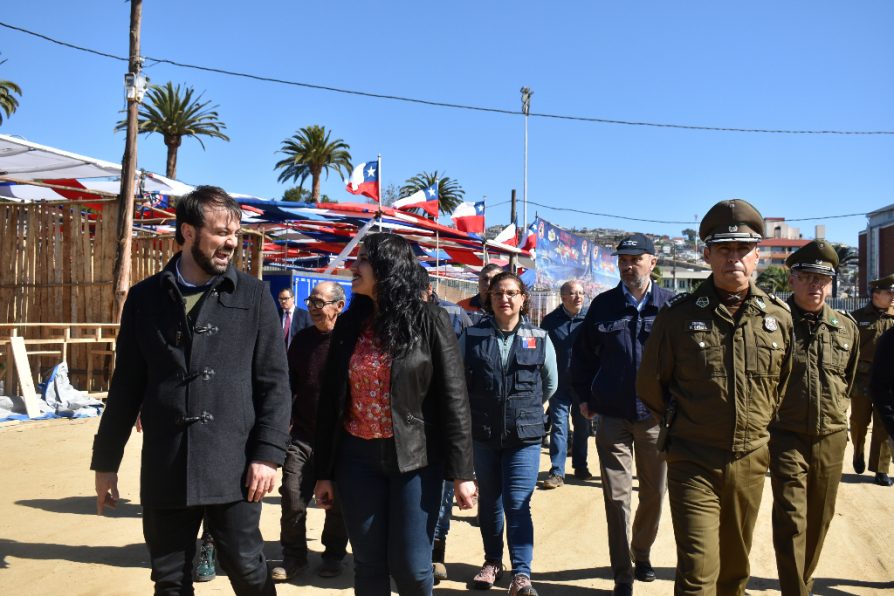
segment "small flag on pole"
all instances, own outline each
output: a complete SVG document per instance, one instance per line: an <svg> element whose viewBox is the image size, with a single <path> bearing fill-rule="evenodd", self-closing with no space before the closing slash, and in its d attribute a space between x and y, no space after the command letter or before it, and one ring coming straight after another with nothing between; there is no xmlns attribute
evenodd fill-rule
<svg viewBox="0 0 894 596"><path fill-rule="evenodd" d="M372 161L359 164L354 168L349 179L345 181L347 191L352 194L366 196L376 201L380 201L379 192L379 174L377 161Z"/></svg>
<svg viewBox="0 0 894 596"><path fill-rule="evenodd" d="M485 203L482 201L473 204L464 202L459 205L454 211L451 216L456 226L457 230L469 233L483 234L485 230Z"/></svg>
<svg viewBox="0 0 894 596"><path fill-rule="evenodd" d="M426 188L419 190L411 195L394 202L391 207L398 209L405 209L420 208L424 210L434 218L437 218L439 213L439 202L438 183L436 182Z"/></svg>

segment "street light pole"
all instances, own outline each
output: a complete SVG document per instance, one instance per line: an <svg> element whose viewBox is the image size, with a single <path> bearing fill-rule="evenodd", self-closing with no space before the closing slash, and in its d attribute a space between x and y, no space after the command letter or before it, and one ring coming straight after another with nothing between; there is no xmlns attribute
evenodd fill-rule
<svg viewBox="0 0 894 596"><path fill-rule="evenodd" d="M527 87L520 88L522 103L522 112L524 115L524 163L523 186L523 223L522 230L526 232L528 224L527 199L528 146L528 118L530 111L530 103L533 93L531 89Z"/></svg>

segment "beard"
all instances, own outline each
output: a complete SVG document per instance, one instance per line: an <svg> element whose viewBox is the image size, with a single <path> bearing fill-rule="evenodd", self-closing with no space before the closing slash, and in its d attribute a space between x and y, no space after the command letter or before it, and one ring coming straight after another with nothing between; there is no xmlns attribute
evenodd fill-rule
<svg viewBox="0 0 894 596"><path fill-rule="evenodd" d="M627 278L622 277L622 280L627 289L632 291L635 290L641 290L645 288L649 280L649 276L647 274L646 276L635 274L631 277Z"/></svg>
<svg viewBox="0 0 894 596"><path fill-rule="evenodd" d="M202 251L196 242L191 249L191 254L194 260L202 270L210 275L220 275L225 272L229 264L229 260L222 266L215 265L211 258ZM232 257L232 252L227 253Z"/></svg>

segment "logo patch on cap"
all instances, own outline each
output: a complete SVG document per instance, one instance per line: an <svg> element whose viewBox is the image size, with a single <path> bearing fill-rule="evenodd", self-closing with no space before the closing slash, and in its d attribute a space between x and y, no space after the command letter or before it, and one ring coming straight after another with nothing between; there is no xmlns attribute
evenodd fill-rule
<svg viewBox="0 0 894 596"><path fill-rule="evenodd" d="M736 225L732 225L728 227L728 231L732 233L734 233L738 231L738 226Z"/></svg>

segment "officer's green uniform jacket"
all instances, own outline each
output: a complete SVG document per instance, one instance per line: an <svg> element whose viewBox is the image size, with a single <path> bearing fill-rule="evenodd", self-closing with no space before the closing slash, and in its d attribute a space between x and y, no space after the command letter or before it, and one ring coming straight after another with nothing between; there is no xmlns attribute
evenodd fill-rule
<svg viewBox="0 0 894 596"><path fill-rule="evenodd" d="M821 437L832 433L846 430L848 426L849 395L855 379L859 353L857 325L849 316L824 305L813 334L802 310L795 306L791 297L788 302L791 308L795 332L795 346L791 379L777 416L772 428Z"/></svg>
<svg viewBox="0 0 894 596"><path fill-rule="evenodd" d="M894 316L880 310L873 306L871 301L863 307L850 313L857 322L860 336L860 351L856 385L858 390L865 391L867 387L872 363L875 353L876 345L880 336L886 331L894 326Z"/></svg>
<svg viewBox="0 0 894 596"><path fill-rule="evenodd" d="M646 346L637 379L637 392L643 402L659 416L664 416L669 400L674 399L676 412L669 431L669 437L744 455L764 445L769 441L768 426L776 414L791 373L793 325L787 305L776 297L772 297L752 283L749 295L743 302L735 319L719 301L712 275L693 293L682 295L672 300L658 315Z"/></svg>

